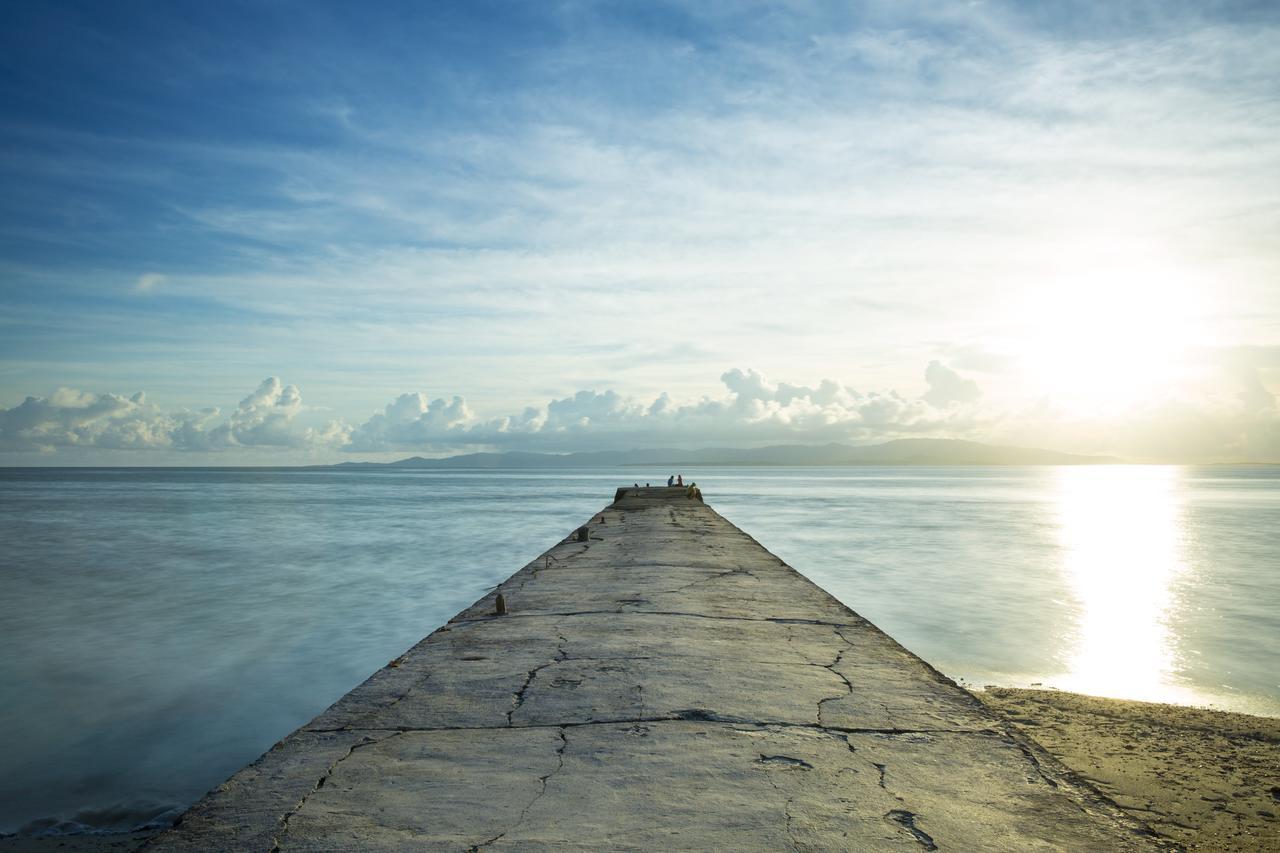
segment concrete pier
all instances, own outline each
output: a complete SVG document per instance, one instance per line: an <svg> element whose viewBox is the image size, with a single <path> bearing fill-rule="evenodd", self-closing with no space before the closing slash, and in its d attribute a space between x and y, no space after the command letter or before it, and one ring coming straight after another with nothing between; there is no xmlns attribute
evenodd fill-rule
<svg viewBox="0 0 1280 853"><path fill-rule="evenodd" d="M1150 834L1070 775L1039 748L1009 731L968 694L774 556L718 514L675 488L628 489L588 523L585 542L576 531L193 806L175 829L154 838L148 850L574 849L589 850L1134 850L1154 848ZM507 613L494 614L499 592Z"/></svg>

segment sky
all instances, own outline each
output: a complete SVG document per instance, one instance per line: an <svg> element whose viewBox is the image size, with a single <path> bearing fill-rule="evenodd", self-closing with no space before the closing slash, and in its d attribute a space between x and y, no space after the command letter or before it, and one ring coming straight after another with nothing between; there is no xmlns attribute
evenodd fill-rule
<svg viewBox="0 0 1280 853"><path fill-rule="evenodd" d="M1280 461L1280 13L1275 2L571 2L6 2L0 55L0 464L291 464L512 449L552 451L960 438L1156 461Z"/></svg>

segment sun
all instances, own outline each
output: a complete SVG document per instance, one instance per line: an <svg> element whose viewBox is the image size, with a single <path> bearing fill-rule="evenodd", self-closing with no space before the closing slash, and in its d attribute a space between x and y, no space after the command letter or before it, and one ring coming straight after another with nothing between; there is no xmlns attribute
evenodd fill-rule
<svg viewBox="0 0 1280 853"><path fill-rule="evenodd" d="M1140 262L1120 263L1113 261L1103 266L1052 277L1043 284L1026 292L1021 309L1019 357L1027 384L1034 389L1038 400L1046 398L1058 409L1080 415L1116 415L1153 400L1168 399L1186 380L1190 372L1189 354L1201 335L1202 315L1195 288L1185 273L1169 266Z"/></svg>

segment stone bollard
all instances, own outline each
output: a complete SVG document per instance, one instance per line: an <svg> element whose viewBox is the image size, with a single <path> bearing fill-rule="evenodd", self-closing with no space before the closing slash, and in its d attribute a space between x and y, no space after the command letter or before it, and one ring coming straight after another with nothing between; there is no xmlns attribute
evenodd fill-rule
<svg viewBox="0 0 1280 853"><path fill-rule="evenodd" d="M581 542L587 542L589 538L589 529L586 525L577 529L576 534L576 541Z"/></svg>
<svg viewBox="0 0 1280 853"><path fill-rule="evenodd" d="M495 602L495 615L506 615L507 611L504 594L499 593L496 597Z"/></svg>

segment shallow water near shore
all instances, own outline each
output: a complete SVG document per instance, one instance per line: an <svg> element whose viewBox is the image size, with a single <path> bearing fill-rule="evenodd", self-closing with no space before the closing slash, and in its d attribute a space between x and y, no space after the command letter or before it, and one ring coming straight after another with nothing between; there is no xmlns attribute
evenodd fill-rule
<svg viewBox="0 0 1280 853"><path fill-rule="evenodd" d="M0 469L0 584L0 715L5 739L0 777L0 830L120 830L170 816L241 767L607 504L617 484L665 480L667 473L632 469L551 472L249 469ZM1280 470L1269 467L1092 466L1027 468L712 469L683 472L702 486L712 506L779 556L948 675L977 684L1041 685L1086 693L1280 715L1276 649L1280 642L1280 546L1273 534L1280 511Z"/></svg>

